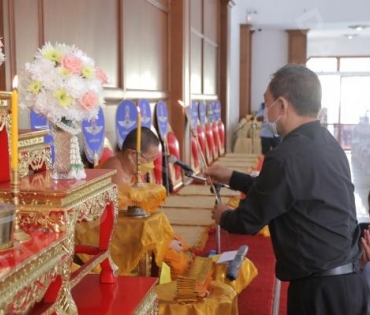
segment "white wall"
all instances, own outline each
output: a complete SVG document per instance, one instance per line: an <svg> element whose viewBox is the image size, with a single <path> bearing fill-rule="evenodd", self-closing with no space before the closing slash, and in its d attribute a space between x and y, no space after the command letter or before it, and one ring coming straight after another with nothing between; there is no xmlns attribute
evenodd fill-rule
<svg viewBox="0 0 370 315"><path fill-rule="evenodd" d="M286 64L287 60L288 38L287 33L283 30L263 30L257 31L252 35L252 67L251 102L252 110L257 110L263 100L263 94L271 76L277 69ZM246 12L250 2L243 0L237 0L231 10L230 35L230 65L229 72L230 76L229 103L230 105L228 109L227 118L229 129L226 134L228 146L226 151L231 151L235 139L233 135L238 126L239 120L239 95L240 89L239 85L240 47L240 24L246 24Z"/></svg>
<svg viewBox="0 0 370 315"><path fill-rule="evenodd" d="M336 38L310 39L308 36L307 47L307 57L328 56L359 56L363 55L370 56L370 37L356 37L352 39L340 38Z"/></svg>
<svg viewBox="0 0 370 315"><path fill-rule="evenodd" d="M263 95L270 80L272 74L287 63L288 49L288 35L285 31L277 30L262 30L254 33L252 39L252 60L251 103L252 111L258 109L263 99Z"/></svg>
<svg viewBox="0 0 370 315"><path fill-rule="evenodd" d="M349 1L339 0L341 5L334 1L320 2L313 0L293 4L287 0L279 0L290 3L287 11L284 5L274 6L268 1L246 0L235 0L235 6L231 8L230 61L230 76L229 105L227 120L232 131L236 129L239 121L239 76L240 24L246 23L246 14L248 9L254 9L258 12L256 22L257 28L261 28L261 31L255 31L252 38L252 60L251 93L251 108L256 111L263 100L263 94L272 74L279 68L287 63L288 49L288 36L284 29L304 27L311 25L322 28L328 23L339 23L345 19L360 21L365 19L364 11L368 12L367 8L370 8L370 0L367 4L360 0L354 0L358 5L356 10ZM370 55L370 37L359 36L349 40L341 36L334 38L316 36L320 33L316 30L311 32L315 37L308 33L307 50L307 56L333 56ZM232 144L233 132L228 132L228 144ZM333 5L342 9L333 11Z"/></svg>
<svg viewBox="0 0 370 315"><path fill-rule="evenodd" d="M240 91L239 86L239 80L240 74L239 70L240 60L240 24L245 23L245 5L244 0L236 0L236 5L231 9L230 26L230 49L229 82L230 86L229 88L228 111L226 116L229 128L228 132L226 132L226 141L227 145L226 149L228 152L232 151L233 141L234 143L233 134L237 127L239 120L239 95Z"/></svg>

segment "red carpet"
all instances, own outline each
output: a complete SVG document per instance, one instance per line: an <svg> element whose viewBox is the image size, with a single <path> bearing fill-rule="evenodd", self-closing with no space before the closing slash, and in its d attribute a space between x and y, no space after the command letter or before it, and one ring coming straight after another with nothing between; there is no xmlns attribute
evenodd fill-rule
<svg viewBox="0 0 370 315"><path fill-rule="evenodd" d="M247 256L255 265L258 270L258 275L246 289L240 293L238 299L239 311L239 315L271 315L273 306L273 297L275 281L275 272L274 274L275 261L270 238L257 235L256 236L228 234L224 230L221 234L221 251L236 250L242 245L248 245L249 249ZM287 285L283 282L281 289L281 293L279 315L286 315L286 291ZM216 233L211 233L204 249L203 253L206 254L212 249L216 249Z"/></svg>

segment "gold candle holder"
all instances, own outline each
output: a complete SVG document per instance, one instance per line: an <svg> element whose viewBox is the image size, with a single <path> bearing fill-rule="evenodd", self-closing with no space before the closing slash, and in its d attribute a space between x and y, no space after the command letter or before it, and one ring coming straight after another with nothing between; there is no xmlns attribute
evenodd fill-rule
<svg viewBox="0 0 370 315"><path fill-rule="evenodd" d="M20 227L19 222L20 218L19 217L19 177L18 168L12 168L11 171L11 185L13 197L13 201L15 208L15 213L13 239L16 241L20 242L24 242L30 239L30 235L24 232Z"/></svg>
<svg viewBox="0 0 370 315"><path fill-rule="evenodd" d="M145 210L140 207L137 203L133 202L133 204L127 207L127 216L141 218L148 217L149 215ZM132 187L132 189L140 189L144 186L141 175L141 167L140 156L141 152L137 150L136 163L136 167L135 182Z"/></svg>
<svg viewBox="0 0 370 315"><path fill-rule="evenodd" d="M141 174L141 163L140 159L141 151L137 151L136 160L136 168L135 181L134 186L143 186L143 184Z"/></svg>

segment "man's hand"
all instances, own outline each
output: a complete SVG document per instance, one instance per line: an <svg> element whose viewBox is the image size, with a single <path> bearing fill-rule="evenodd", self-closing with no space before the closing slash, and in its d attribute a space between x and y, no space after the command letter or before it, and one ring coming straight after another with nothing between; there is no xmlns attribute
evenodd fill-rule
<svg viewBox="0 0 370 315"><path fill-rule="evenodd" d="M218 183L229 184L230 179L233 171L223 166L218 164L215 164L205 169L204 174L210 177L213 183Z"/></svg>
<svg viewBox="0 0 370 315"><path fill-rule="evenodd" d="M215 205L215 206L212 210L212 219L214 219L218 225L220 222L220 221L222 213L228 210L230 210L230 207L226 205L222 204L218 204L220 205Z"/></svg>
<svg viewBox="0 0 370 315"><path fill-rule="evenodd" d="M364 230L364 235L361 239L361 243L363 251L362 258L362 262L365 263L370 261L370 233L369 228L368 228Z"/></svg>

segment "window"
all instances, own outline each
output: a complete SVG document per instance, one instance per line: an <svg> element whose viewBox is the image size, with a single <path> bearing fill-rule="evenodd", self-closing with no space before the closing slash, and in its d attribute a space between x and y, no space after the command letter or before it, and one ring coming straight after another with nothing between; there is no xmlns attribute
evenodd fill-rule
<svg viewBox="0 0 370 315"><path fill-rule="evenodd" d="M352 130L362 121L369 121L368 116L370 112L370 56L364 57L315 57L308 60L306 66L318 74L322 88L322 108L318 117L322 123L329 130L342 146L345 149L351 149L352 145Z"/></svg>
<svg viewBox="0 0 370 315"><path fill-rule="evenodd" d="M323 58L319 57L317 58L310 58L307 62L306 64L308 68L309 68L315 72L336 72L338 67L337 65L338 61L337 58L333 57L327 57Z"/></svg>

